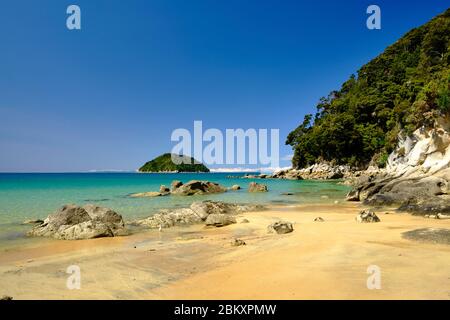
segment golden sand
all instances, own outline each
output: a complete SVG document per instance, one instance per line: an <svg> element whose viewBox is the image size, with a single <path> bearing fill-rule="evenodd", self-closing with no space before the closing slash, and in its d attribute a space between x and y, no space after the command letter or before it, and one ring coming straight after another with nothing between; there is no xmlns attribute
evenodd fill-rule
<svg viewBox="0 0 450 320"><path fill-rule="evenodd" d="M358 204L346 203L338 205L307 205L291 207L274 207L267 211L247 213L239 216L237 220L248 219L250 223L240 223L220 228L208 228L201 226L179 227L160 231L152 230L125 237L75 241L50 240L40 241L26 247L0 251L0 295L8 295L18 299L450 299L450 245L425 243L403 239L400 233L419 228L431 227L450 228L450 220L436 220L385 211L377 212L382 222L366 224L355 223L354 217L362 209ZM280 219L294 222L294 232L283 235L267 234L267 225ZM65 284L69 275L65 272L69 265L78 265L81 271L81 289L69 290ZM367 288L368 268L373 264L381 269L381 289ZM236 237L246 241L246 246L233 247L230 242ZM313 222L319 215L325 222Z"/></svg>

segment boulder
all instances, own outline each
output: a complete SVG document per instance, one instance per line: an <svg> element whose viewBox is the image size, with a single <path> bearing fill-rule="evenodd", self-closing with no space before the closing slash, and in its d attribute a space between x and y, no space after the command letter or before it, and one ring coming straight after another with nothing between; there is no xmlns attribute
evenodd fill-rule
<svg viewBox="0 0 450 320"><path fill-rule="evenodd" d="M208 227L209 226L221 227L236 223L236 219L233 215L223 214L211 214L206 218L205 223Z"/></svg>
<svg viewBox="0 0 450 320"><path fill-rule="evenodd" d="M94 205L87 205L83 207L74 205L65 205L53 214L51 214L45 219L43 223L32 228L28 233L29 236L41 236L52 237L58 239L76 240L81 239L88 239L102 237L109 237L127 234L122 217L114 211L110 209L101 207Z"/></svg>
<svg viewBox="0 0 450 320"><path fill-rule="evenodd" d="M230 189L234 191L239 190L242 188L238 185L233 185Z"/></svg>
<svg viewBox="0 0 450 320"><path fill-rule="evenodd" d="M321 217L316 217L314 220L314 222L324 222L325 220Z"/></svg>
<svg viewBox="0 0 450 320"><path fill-rule="evenodd" d="M356 216L355 220L360 223L370 223L379 222L381 221L377 215L372 211L367 210L363 210Z"/></svg>
<svg viewBox="0 0 450 320"><path fill-rule="evenodd" d="M294 231L292 223L284 221L278 221L268 226L268 229L269 233L286 234Z"/></svg>
<svg viewBox="0 0 450 320"><path fill-rule="evenodd" d="M242 212L257 210L261 210L261 205L242 205L220 202L222 201L207 201L199 201L192 203L189 208L182 208L162 210L150 217L132 222L130 224L138 226L145 226L151 228L166 228L174 226L195 224L204 223L211 225L225 225L225 223L236 223L235 216ZM222 216L227 216L230 218L225 218ZM213 216L208 220L211 215Z"/></svg>
<svg viewBox="0 0 450 320"><path fill-rule="evenodd" d="M176 195L189 196L199 194L209 194L226 192L227 190L226 188L217 183L207 181L193 180L187 183L180 186L172 190L172 194Z"/></svg>
<svg viewBox="0 0 450 320"><path fill-rule="evenodd" d="M170 210L166 209L159 212L150 217L132 222L131 223L132 225L145 226L154 229L163 228L167 228L175 226L197 224L203 221L194 211L189 208L180 208L178 209Z"/></svg>
<svg viewBox="0 0 450 320"><path fill-rule="evenodd" d="M241 220L240 223L249 223L251 222L247 219L245 218Z"/></svg>
<svg viewBox="0 0 450 320"><path fill-rule="evenodd" d="M111 229L104 223L99 222L95 222L91 220L70 226L67 228L65 228L54 234L53 238L68 240L73 240L90 239L102 237L113 237L114 235Z"/></svg>
<svg viewBox="0 0 450 320"><path fill-rule="evenodd" d="M268 192L268 189L266 185L264 184L260 184L255 182L251 182L249 185L248 191L251 192Z"/></svg>
<svg viewBox="0 0 450 320"><path fill-rule="evenodd" d="M191 204L190 209L194 211L202 220L206 220L207 217L212 214L236 213L237 209L235 205L229 204L223 202L215 201L196 201Z"/></svg>

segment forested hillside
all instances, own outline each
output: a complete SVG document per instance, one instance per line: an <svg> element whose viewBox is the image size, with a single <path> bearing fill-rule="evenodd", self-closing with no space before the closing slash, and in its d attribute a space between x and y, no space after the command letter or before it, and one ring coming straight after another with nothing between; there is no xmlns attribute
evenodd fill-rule
<svg viewBox="0 0 450 320"><path fill-rule="evenodd" d="M422 26L410 31L381 54L358 70L357 76L353 75L343 84L340 90L331 92L327 97L321 98L315 115L308 114L297 128L288 135L286 143L294 148L293 167L300 168L321 161L328 161L338 164L345 164L362 167L366 166L372 161L382 167L385 163L388 155L395 147L399 133L406 136L420 126L431 127L436 119L448 115L450 108L450 44L449 40L450 30L450 8L446 11Z"/></svg>

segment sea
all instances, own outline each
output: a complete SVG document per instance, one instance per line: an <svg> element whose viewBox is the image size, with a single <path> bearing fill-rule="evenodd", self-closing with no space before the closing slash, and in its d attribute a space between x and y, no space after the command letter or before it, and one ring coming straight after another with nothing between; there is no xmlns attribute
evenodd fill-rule
<svg viewBox="0 0 450 320"><path fill-rule="evenodd" d="M117 172L111 173L103 172L101 173L0 173L0 246L6 242L25 238L26 231L30 229L31 225L23 225L24 221L30 219L43 219L65 204L75 204L79 205L92 204L110 208L122 215L126 221L150 216L162 209L167 208L188 207L193 201L206 200L217 200L242 204L259 204L268 205L281 204L290 205L314 203L334 203L343 199L349 188L336 181L323 181L264 179L252 179L242 178L246 174L259 174L257 173L154 173ZM192 180L206 180L218 183L226 187L238 184L243 189L236 191L230 191L220 194L185 196L168 196L145 198L132 198L130 194L151 191L159 191L160 185L165 185L169 187L173 180L178 180L185 182ZM253 181L266 184L270 191L266 193L251 193L247 191L248 184ZM289 192L293 195L282 195Z"/></svg>

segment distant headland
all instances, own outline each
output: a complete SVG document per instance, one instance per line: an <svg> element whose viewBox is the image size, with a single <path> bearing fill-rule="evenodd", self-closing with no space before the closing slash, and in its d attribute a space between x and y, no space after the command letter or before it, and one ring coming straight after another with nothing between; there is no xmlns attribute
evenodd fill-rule
<svg viewBox="0 0 450 320"><path fill-rule="evenodd" d="M157 157L152 160L145 163L142 167L138 169L138 172L148 173L151 172L164 172L168 173L173 172L211 172L204 164L200 163L193 158L188 156L183 155L179 155L168 153L162 155ZM174 163L173 159L178 159Z"/></svg>

